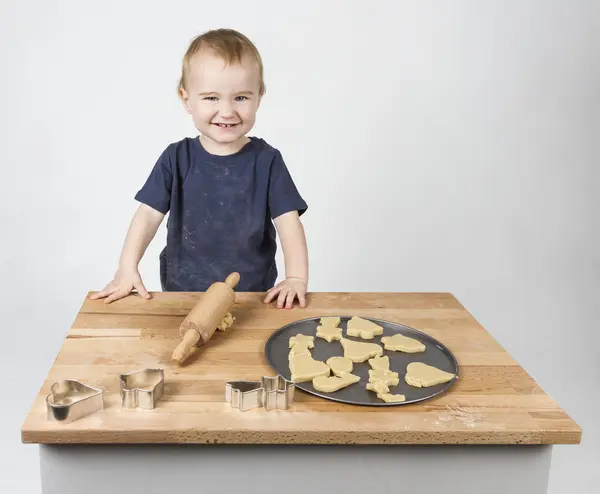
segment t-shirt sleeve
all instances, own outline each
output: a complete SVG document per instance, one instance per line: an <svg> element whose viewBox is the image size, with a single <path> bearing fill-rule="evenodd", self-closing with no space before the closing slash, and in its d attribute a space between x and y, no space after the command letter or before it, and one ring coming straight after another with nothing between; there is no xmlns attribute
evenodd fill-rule
<svg viewBox="0 0 600 494"><path fill-rule="evenodd" d="M271 219L274 219L285 213L296 210L300 216L306 211L308 206L298 191L296 186L285 164L281 153L277 151L272 163L269 184L268 202Z"/></svg>
<svg viewBox="0 0 600 494"><path fill-rule="evenodd" d="M135 196L136 200L147 205L164 214L168 213L170 206L171 193L173 182L173 165L170 156L169 147L161 155L152 170L145 183Z"/></svg>

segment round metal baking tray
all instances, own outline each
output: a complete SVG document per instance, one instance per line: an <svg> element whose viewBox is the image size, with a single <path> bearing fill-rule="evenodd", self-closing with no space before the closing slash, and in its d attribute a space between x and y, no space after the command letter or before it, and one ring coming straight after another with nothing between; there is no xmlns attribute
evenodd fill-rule
<svg viewBox="0 0 600 494"><path fill-rule="evenodd" d="M384 349L383 354L389 357L391 370L399 373L399 385L390 387L390 394L405 394L406 402L387 403L377 397L375 393L365 388L369 378L368 371L371 367L368 362L354 364L352 373L361 377L361 381L333 393L323 393L315 390L311 382L296 383L295 387L313 395L326 399L354 405L379 406L399 406L427 400L446 392L457 379L459 370L457 360L447 347L429 335L407 326L369 317L361 317L383 327L383 333L370 340L347 336L346 331L347 321L352 317L339 315L343 337L356 341L378 343ZM300 333L315 336L314 347L311 351L313 358L325 362L329 357L345 355L340 341L329 342L315 335L321 316L296 321L280 328L270 336L265 345L265 356L272 369L289 381L291 377L288 360L289 350L289 338ZM408 385L404 379L406 367L410 362L422 362L456 375L450 382L424 388L419 388ZM391 336L398 333L418 340L426 345L426 351L419 353L408 353L386 350L380 340L381 336Z"/></svg>

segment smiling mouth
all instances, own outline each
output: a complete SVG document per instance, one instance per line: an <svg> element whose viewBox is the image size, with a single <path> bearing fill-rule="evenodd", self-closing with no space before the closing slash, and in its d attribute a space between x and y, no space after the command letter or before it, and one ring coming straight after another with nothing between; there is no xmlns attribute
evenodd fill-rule
<svg viewBox="0 0 600 494"><path fill-rule="evenodd" d="M212 125L215 125L221 128L231 128L235 126L239 125L239 123L230 124L220 123L212 123Z"/></svg>

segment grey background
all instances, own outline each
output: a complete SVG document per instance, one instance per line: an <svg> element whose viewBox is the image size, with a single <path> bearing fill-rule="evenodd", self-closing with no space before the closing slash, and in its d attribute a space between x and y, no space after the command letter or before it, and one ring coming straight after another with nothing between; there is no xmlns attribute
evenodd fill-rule
<svg viewBox="0 0 600 494"><path fill-rule="evenodd" d="M158 6L145 2L1 2L0 7L0 138L2 142L1 242L0 247L3 402L0 435L0 492L39 493L37 447L20 445L20 426L88 290L100 289L113 275L126 230L136 205L132 198L166 144L196 132L174 93L181 59L189 39L205 29L224 26L238 28L254 39L264 58L267 91L254 132L280 148L310 208L304 220L311 254L311 291L451 291L584 430L582 445L555 447L549 493L592 493L598 490L599 431L597 417L600 360L596 357L600 286L599 211L600 3L589 1L251 2L172 2ZM140 266L148 289L160 290L157 256L164 242L164 224Z"/></svg>

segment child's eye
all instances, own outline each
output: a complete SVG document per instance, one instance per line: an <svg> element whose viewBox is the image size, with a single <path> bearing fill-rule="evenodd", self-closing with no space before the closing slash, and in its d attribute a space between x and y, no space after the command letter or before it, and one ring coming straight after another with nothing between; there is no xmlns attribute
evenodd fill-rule
<svg viewBox="0 0 600 494"><path fill-rule="evenodd" d="M216 101L217 98L214 96L208 96L203 98L205 100L213 101Z"/></svg>
<svg viewBox="0 0 600 494"><path fill-rule="evenodd" d="M237 102L238 101L242 101L250 99L249 98L245 96L239 96L235 98Z"/></svg>

